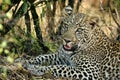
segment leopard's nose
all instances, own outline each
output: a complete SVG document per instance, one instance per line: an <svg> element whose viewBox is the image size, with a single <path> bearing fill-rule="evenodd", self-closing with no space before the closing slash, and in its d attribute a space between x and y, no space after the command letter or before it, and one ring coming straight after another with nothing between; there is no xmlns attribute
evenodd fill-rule
<svg viewBox="0 0 120 80"><path fill-rule="evenodd" d="M64 39L65 43L68 43L72 41L68 39Z"/></svg>

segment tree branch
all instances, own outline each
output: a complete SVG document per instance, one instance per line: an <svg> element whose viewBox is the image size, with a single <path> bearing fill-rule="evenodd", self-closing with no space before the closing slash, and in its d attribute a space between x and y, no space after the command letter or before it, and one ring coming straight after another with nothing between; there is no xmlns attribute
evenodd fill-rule
<svg viewBox="0 0 120 80"><path fill-rule="evenodd" d="M37 38L38 38L38 42L43 51L47 52L50 51L48 47L45 46L43 41L42 34L39 24L39 19L37 13L35 9L35 6L33 5L31 5L31 11L34 23L34 26Z"/></svg>

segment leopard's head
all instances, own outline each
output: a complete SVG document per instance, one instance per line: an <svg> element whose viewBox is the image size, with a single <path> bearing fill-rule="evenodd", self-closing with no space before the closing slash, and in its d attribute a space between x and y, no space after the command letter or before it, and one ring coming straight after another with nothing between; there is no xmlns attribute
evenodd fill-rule
<svg viewBox="0 0 120 80"><path fill-rule="evenodd" d="M68 20L68 23L61 24L63 25L58 29L60 29L59 32L60 37L63 41L63 45L66 50L73 50L73 51L78 49L81 48L86 48L86 47L89 43L90 41L91 43L91 39L92 39L95 32L94 33L95 29L96 26L87 21L77 23L77 24L73 21L75 23L70 23ZM69 23L71 24L68 24Z"/></svg>

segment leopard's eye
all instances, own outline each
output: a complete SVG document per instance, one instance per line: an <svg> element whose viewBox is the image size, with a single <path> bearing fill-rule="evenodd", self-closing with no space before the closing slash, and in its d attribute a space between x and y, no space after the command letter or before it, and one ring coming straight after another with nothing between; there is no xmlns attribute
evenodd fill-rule
<svg viewBox="0 0 120 80"><path fill-rule="evenodd" d="M78 28L75 32L76 35L82 34L83 33L83 29L82 28Z"/></svg>
<svg viewBox="0 0 120 80"><path fill-rule="evenodd" d="M86 35L88 34L85 34L89 32L85 29L83 28L79 28L75 31L75 35L78 40L85 38L86 38Z"/></svg>
<svg viewBox="0 0 120 80"><path fill-rule="evenodd" d="M82 32L80 28L79 28L75 31L75 35L78 40L79 40L82 34Z"/></svg>

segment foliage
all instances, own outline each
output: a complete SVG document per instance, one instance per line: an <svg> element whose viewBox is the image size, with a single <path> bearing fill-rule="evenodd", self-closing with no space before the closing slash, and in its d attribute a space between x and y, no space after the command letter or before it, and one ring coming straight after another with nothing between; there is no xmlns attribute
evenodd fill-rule
<svg viewBox="0 0 120 80"><path fill-rule="evenodd" d="M22 57L30 56L36 56L42 54L53 52L54 52L57 50L58 46L57 41L54 41L51 37L46 39L45 40L46 36L45 35L47 32L47 36L55 36L54 29L54 28L58 27L58 24L55 23L56 15L57 11L59 14L59 10L55 10L60 7L60 12L65 5L65 1L67 0L39 0L36 3L37 0L2 0L2 3L0 3L0 58L3 60L0 60L0 80L1 78L1 72L3 77L4 77L3 80L5 80L11 75L8 75L13 73L11 72L15 70L9 70L8 67L9 63L11 65L14 61L15 58L22 55ZM120 4L120 0L114 0L114 2L117 8ZM39 13L37 13L37 9L35 9L39 7L41 7L41 12ZM41 27L39 24L41 24L44 20L45 17L46 19L46 20L44 24L43 23ZM42 32L42 29L44 25L48 25L47 26ZM18 74L18 75L22 75L22 79L23 78L24 72L22 74ZM76 2L73 0L68 0L74 2ZM73 7L73 3L68 3L71 4ZM22 26L22 24L25 24L25 26ZM19 21L22 21L20 24ZM56 17L60 17L62 16L58 16ZM59 24L59 20L58 18L58 22ZM77 7L79 7L78 4ZM19 73L17 72L15 72L15 73ZM15 76L19 77L17 75ZM11 12L8 11L10 10ZM18 80L20 79L15 79ZM43 37L44 35L45 37ZM2 68L1 66L2 64ZM9 71L9 74L8 73Z"/></svg>
<svg viewBox="0 0 120 80"><path fill-rule="evenodd" d="M14 40L12 38L6 39L3 37L1 37L0 40L0 54L3 55L5 55L3 54L7 55L7 61L8 61L12 63L14 58L16 57L14 56L16 56L14 52L9 51L8 46L8 42ZM1 22L5 22L3 21L5 18L10 19L11 16L9 12L7 14L6 12L3 18L0 17ZM9 4L10 5L11 4L10 0L3 0L3 2L2 6L4 6L4 4ZM0 31L4 30L3 29L3 25L1 23L0 25ZM2 10L4 10L3 8Z"/></svg>
<svg viewBox="0 0 120 80"><path fill-rule="evenodd" d="M37 13L36 12L36 7L37 5L33 3L35 2L30 2L27 0L21 0L18 2L12 1L11 3L11 0L3 0L0 6L0 13L2 16L0 15L0 59L1 57L0 64L0 79L4 80L9 79L15 78L11 76L15 75L16 75L15 79L18 80L17 77L21 77L21 78L25 77L26 79L28 78L24 76L28 74L27 73L24 75L23 76L24 72L19 74L19 71L16 72L13 68L9 67L10 66L14 64L14 61L17 57L22 55L22 54L26 56L28 55L31 56L36 56L42 54L47 53L46 51L44 52L45 49L52 50L50 51L54 51L56 50L56 46L49 42L44 42L42 38L43 38L42 35L38 35L41 34L41 29L39 25L39 18ZM25 19L24 17L25 22L24 22L26 26L24 29L23 26L17 24L24 15ZM33 28L31 26L31 22L30 15L31 17L32 15L33 22L35 27ZM41 14L41 20L43 16L44 18L45 13L44 8L42 8L43 10ZM34 33L31 32L31 29L36 29ZM13 8L14 6L13 12L9 12L9 10ZM30 11L33 14L31 15L29 14ZM47 5L49 5L49 2L47 2ZM7 6L9 8L6 8L6 4ZM37 35L34 35L35 32L36 34ZM42 4L42 1L41 3L38 4ZM15 3L12 3L13 2ZM19 3L20 2L22 3Z"/></svg>
<svg viewBox="0 0 120 80"><path fill-rule="evenodd" d="M0 37L0 79L6 80L7 78L7 72L8 70L6 66L5 68L4 65L8 66L6 65L9 65L6 63L11 63L9 64L13 63L15 58L19 56L15 54L14 51L10 51L8 47L9 47L8 44L9 41L13 41L13 38L6 39L5 37ZM5 13L4 18L3 16L2 19L0 15L0 22L1 22L0 25L0 31L2 31L4 26L1 24L3 21L4 23L4 19L10 19L11 17L10 13L8 12L9 13ZM9 4L10 6L10 1L8 0L3 0L3 2L1 6L2 6L2 9L4 12L5 8L5 4ZM2 57L3 56L5 57Z"/></svg>
<svg viewBox="0 0 120 80"><path fill-rule="evenodd" d="M120 0L114 0L115 7L118 8L120 4Z"/></svg>
<svg viewBox="0 0 120 80"><path fill-rule="evenodd" d="M9 5L11 5L11 1L9 0L2 0L1 6L0 6L3 11L6 11L7 10Z"/></svg>

